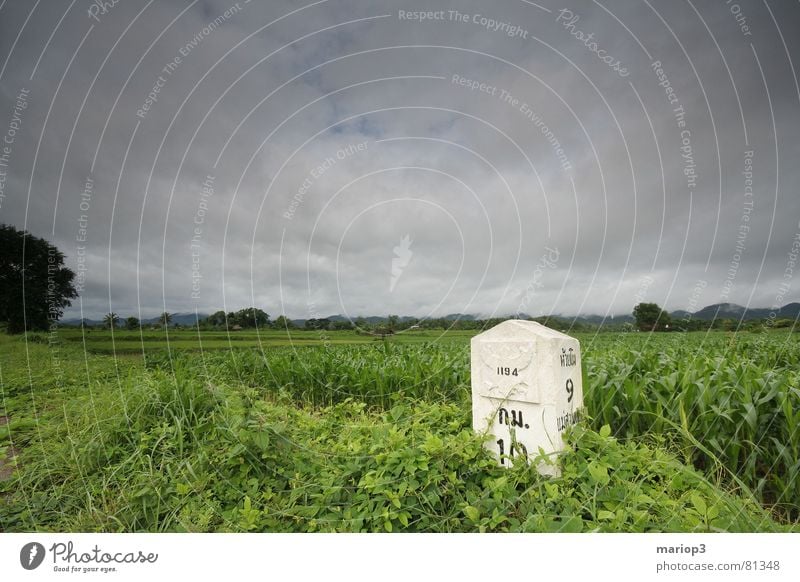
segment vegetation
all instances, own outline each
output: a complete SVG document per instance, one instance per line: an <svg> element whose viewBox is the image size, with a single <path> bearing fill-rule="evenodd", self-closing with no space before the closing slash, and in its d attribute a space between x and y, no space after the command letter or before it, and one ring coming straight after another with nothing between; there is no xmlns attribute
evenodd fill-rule
<svg viewBox="0 0 800 582"><path fill-rule="evenodd" d="M263 329L270 326L269 315L260 308L250 307L234 312L225 313L224 311L219 311L213 314L201 322L202 327L206 328L223 329L231 329L235 328L248 329ZM281 321L281 328L285 327L285 321Z"/></svg>
<svg viewBox="0 0 800 582"><path fill-rule="evenodd" d="M104 326L108 329L115 329L119 326L120 318L116 313L110 312L104 316L103 321Z"/></svg>
<svg viewBox="0 0 800 582"><path fill-rule="evenodd" d="M667 312L663 310L655 303L639 303L634 307L633 312L637 327L641 331L663 331L669 328L670 322L670 316Z"/></svg>
<svg viewBox="0 0 800 582"><path fill-rule="evenodd" d="M43 239L32 236L9 225L0 224L0 322L6 322L8 333L20 333L27 330L47 330L51 323L58 320L77 294L73 281L75 274L63 265L65 256L57 248Z"/></svg>
<svg viewBox="0 0 800 582"><path fill-rule="evenodd" d="M800 343L789 334L735 334L704 335L668 334L654 339L649 334L643 342L617 341L610 344L601 343L584 357L586 405L595 418L595 424L607 423L614 427L614 434L628 438L654 434L668 435L684 461L711 475L717 475L732 485L745 486L763 503L787 519L800 520Z"/></svg>
<svg viewBox="0 0 800 582"><path fill-rule="evenodd" d="M110 342L110 332L73 330L56 343L39 336L0 339L0 415L9 419L0 429L0 461L13 445L17 455L5 463L18 467L10 480L0 481L0 530L11 531L797 531L800 474L798 430L800 347L792 334L607 334L582 336L585 402L591 418L568 435L573 448L561 456L562 477L546 479L521 462L510 470L500 469L471 429L468 332L421 332L377 340L351 332L269 332L253 348L242 335L220 332L225 350L188 352L163 340L191 332L114 332L114 338L139 338L139 358L86 353L77 338Z"/></svg>
<svg viewBox="0 0 800 582"><path fill-rule="evenodd" d="M468 315L453 314L447 317L422 319L393 315L378 317L348 319L340 316L302 320L292 320L282 315L271 321L269 314L258 308L249 307L235 311L227 312L220 310L206 317L197 317L192 313L178 318L166 312L157 318L141 321L140 325L176 329L191 329L195 331L249 331L268 332L272 330L300 330L321 332L355 331L366 335L383 336L416 331L466 331L475 332L490 328L512 317L477 319ZM603 331L665 331L674 332L718 330L727 331L767 331L773 329L789 329L800 332L797 320L772 317L733 319L720 315L710 319L698 318L687 312L677 312L671 315L654 304L643 304L635 308L640 311L640 325L635 325L635 316L592 316L568 318L557 316L545 316L532 318L522 314L515 317L538 322L551 328L570 333L583 333ZM63 323L61 327L109 327L103 324L92 326L90 321ZM138 329L134 326L128 329Z"/></svg>

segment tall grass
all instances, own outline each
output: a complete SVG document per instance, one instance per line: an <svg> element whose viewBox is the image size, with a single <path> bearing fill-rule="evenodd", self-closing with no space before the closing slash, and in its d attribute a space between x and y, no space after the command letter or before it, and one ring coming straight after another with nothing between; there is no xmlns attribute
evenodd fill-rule
<svg viewBox="0 0 800 582"><path fill-rule="evenodd" d="M208 353L204 355L177 353L147 358L148 366L219 384L242 384L272 392L290 393L298 402L314 405L329 405L355 398L372 407L386 408L398 400L406 397L431 401L466 402L470 395L469 346L462 343L408 345L386 342L366 345L347 345L331 347L289 348L272 348L264 350L242 350Z"/></svg>
<svg viewBox="0 0 800 582"><path fill-rule="evenodd" d="M720 470L732 480L739 480L753 490L759 499L791 519L797 520L800 501L800 344L795 337L786 335L698 336L652 336L649 342L633 347L625 342L606 345L603 351L590 351L584 355L585 403L596 424L610 424L618 436L633 437L649 434L670 434L674 443L682 443L686 460L705 470Z"/></svg>
<svg viewBox="0 0 800 582"><path fill-rule="evenodd" d="M703 334L630 334L618 337L602 335L600 341L584 341L584 376L585 404L596 430L608 423L615 435L631 438L654 434L667 435L672 446L679 448L685 461L734 485L744 485L786 519L797 520L800 497L800 344L794 336L782 334L749 335ZM174 370L216 383L245 384L265 391L290 395L296 402L327 406L352 398L383 410L404 397L429 401L457 402L469 407L469 347L464 343L405 345L388 343L381 345L292 348L216 352L202 356L181 353L148 360L150 366Z"/></svg>
<svg viewBox="0 0 800 582"><path fill-rule="evenodd" d="M12 480L0 482L0 530L200 531L700 531L770 531L784 529L750 501L751 492L783 519L797 520L800 396L798 389L800 349L791 336L770 335L732 342L727 336L632 335L583 339L585 404L596 430L576 429L561 479L547 481L525 467L502 471L484 451L470 427L469 346L464 341L410 345L376 342L366 345L147 354L143 364L83 353L76 344L57 348L0 337L0 411L14 423L0 437L0 456L11 441L20 450L20 467Z"/></svg>

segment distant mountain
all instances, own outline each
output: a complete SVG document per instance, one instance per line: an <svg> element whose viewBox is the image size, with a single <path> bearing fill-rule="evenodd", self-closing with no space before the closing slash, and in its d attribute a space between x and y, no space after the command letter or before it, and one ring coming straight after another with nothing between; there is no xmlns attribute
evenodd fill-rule
<svg viewBox="0 0 800 582"><path fill-rule="evenodd" d="M196 326L198 321L208 318L210 314L187 312L185 313L176 313L172 314L171 325L192 326ZM160 317L156 317L143 320L142 323L147 325L160 324Z"/></svg>
<svg viewBox="0 0 800 582"><path fill-rule="evenodd" d="M729 303L721 303L707 306L692 314L691 319L706 321L712 321L716 319L748 320L753 319L762 319L769 316L771 310L764 308L748 308L737 304Z"/></svg>
<svg viewBox="0 0 800 582"><path fill-rule="evenodd" d="M635 320L631 314L624 314L622 315L588 315L571 318L563 316L558 316L563 319L572 320L582 323L586 323L596 325L601 325L620 324L632 322Z"/></svg>
<svg viewBox="0 0 800 582"><path fill-rule="evenodd" d="M473 321L477 318L474 315L457 313L452 313L454 314L449 314L443 317L443 319L452 321L456 320Z"/></svg>
<svg viewBox="0 0 800 582"><path fill-rule="evenodd" d="M59 321L59 324L63 326L79 326L81 322L81 318L72 318L68 319ZM86 319L86 326L98 326L104 323L100 320Z"/></svg>
<svg viewBox="0 0 800 582"><path fill-rule="evenodd" d="M326 318L330 320L331 321L338 322L347 321L351 320L347 317L342 315L336 314L338 315L333 315Z"/></svg>
<svg viewBox="0 0 800 582"><path fill-rule="evenodd" d="M747 320L768 319L773 310L769 308L745 307L737 304L729 303L721 303L707 306L693 313L681 310L669 313L673 319L690 319L706 321L712 321L716 319ZM795 302L785 305L776 311L776 317L780 319L797 319L800 314L800 303Z"/></svg>
<svg viewBox="0 0 800 582"><path fill-rule="evenodd" d="M388 321L388 317L374 316L362 317L360 316L348 317L338 314L325 317L318 317L313 319L327 319L333 322L345 322L350 321L354 322L358 319L364 319L368 324L373 325L384 323ZM292 319L291 322L296 327L304 327L307 319Z"/></svg>
<svg viewBox="0 0 800 582"><path fill-rule="evenodd" d="M172 314L171 325L191 326L195 326L198 320L202 320L210 316L204 313L195 314L190 312L185 313L176 313ZM80 326L81 322L81 318L71 318L69 319L61 320L60 324L66 326ZM160 325L160 317L154 317L141 320L141 324L147 326ZM86 318L86 326L102 326L104 323L102 319L98 320ZM124 328L125 319L129 315L121 314L119 328Z"/></svg>
<svg viewBox="0 0 800 582"><path fill-rule="evenodd" d="M692 314L692 318L700 320L709 321L716 319L745 319L762 317L755 313L761 309L748 309L740 305L729 303L721 303L707 306ZM750 317L747 317L749 312Z"/></svg>
<svg viewBox="0 0 800 582"><path fill-rule="evenodd" d="M778 313L779 318L793 319L797 319L800 314L800 303L796 302L793 302L782 307Z"/></svg>
<svg viewBox="0 0 800 582"><path fill-rule="evenodd" d="M389 318L386 316L346 316L339 314L317 319L327 319L333 322L354 322L358 319L364 319L368 324L373 325L387 323ZM293 319L292 321L293 325L302 327L307 320L305 319ZM398 321L403 322L418 319L412 316L400 316ZM474 319L474 316L462 316L462 319Z"/></svg>
<svg viewBox="0 0 800 582"><path fill-rule="evenodd" d="M683 310L676 310L669 313L674 320L686 319L706 321L717 319L748 320L769 318L772 311L770 308L749 308L733 303L721 303L707 306L693 313ZM635 322L634 318L631 314L613 315L600 315L594 314L577 316L554 314L549 319L558 320L568 324L583 324L593 326L611 326ZM354 321L360 318L365 320L370 325L387 324L388 316L348 316L336 314L319 319L328 319L333 322ZM198 320L206 319L209 314L187 312L172 314L172 325L195 326ZM800 302L792 302L776 311L776 318L796 320L800 317ZM453 313L440 318L449 321L472 321L485 318L483 316L471 314ZM61 321L61 325L70 326L80 326L80 318L71 318ZM150 326L159 324L159 316L142 320L143 325ZM303 327L307 319L291 319L292 323L298 327ZM87 325L98 326L103 324L102 320L87 319ZM410 316L400 316L400 322L406 322L417 318ZM517 314L516 317L524 319L533 318L527 314ZM536 316L537 320L547 320L548 316ZM121 314L122 324L127 315ZM514 315L508 315L504 317L514 317Z"/></svg>

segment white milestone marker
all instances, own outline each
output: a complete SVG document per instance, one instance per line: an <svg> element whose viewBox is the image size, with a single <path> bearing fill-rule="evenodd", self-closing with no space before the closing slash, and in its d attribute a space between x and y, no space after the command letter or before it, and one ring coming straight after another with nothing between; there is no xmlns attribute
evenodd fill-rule
<svg viewBox="0 0 800 582"><path fill-rule="evenodd" d="M491 434L493 438L484 445L496 455L501 466L510 466L513 458L521 455L532 458L538 455L540 446L548 454L559 452L565 448L562 438L564 430L579 420L583 404L580 346L578 340L532 321L508 320L472 338L471 343L471 362L473 427L477 432ZM557 462L551 465L543 463L537 468L541 474L559 475Z"/></svg>

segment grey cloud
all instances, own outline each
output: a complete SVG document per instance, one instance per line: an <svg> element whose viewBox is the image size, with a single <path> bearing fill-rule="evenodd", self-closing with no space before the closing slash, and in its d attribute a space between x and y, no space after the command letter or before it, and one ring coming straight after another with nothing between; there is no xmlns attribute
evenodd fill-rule
<svg viewBox="0 0 800 582"><path fill-rule="evenodd" d="M0 219L55 241L75 264L77 220L88 215L88 282L81 299L85 314L95 316L112 309L120 313L232 309L255 303L274 315L402 313L512 313L528 294L526 313L625 313L644 296L678 310L686 308L697 280L705 283L701 306L721 300L770 306L782 281L800 217L797 165L800 97L791 65L800 61L792 24L799 17L796 3L739 2L751 34L744 34L727 5L698 3L681 5L576 2L567 8L580 17L571 29L555 19L564 6L542 1L550 13L525 3L442 2L429 8L406 3L333 1L299 10L299 4L213 1L152 3L120 2L94 22L79 1L41 54L66 6L43 0L10 50L32 6L11 0L0 11L0 60L9 59L0 84L0 131L5 133L19 88L30 88L31 99L11 155ZM398 12L427 9L468 13L468 21L399 21ZM569 31L581 30L630 71L622 78ZM651 64L659 60L687 116L682 129ZM411 258L391 290L393 250L406 234L412 239ZM681 149L683 128L689 130L698 182L689 191ZM527 38L511 37L472 21L475 13L525 29ZM753 209L745 220L744 151L753 149ZM454 74L494 87L494 96L453 83ZM546 247L558 249L558 263L536 273ZM89 211L80 210L86 177L95 181ZM367 150L337 159L337 151L362 141ZM193 257L201 273L200 293L192 297ZM154 86L160 89L147 111L137 116ZM203 181L213 175L214 195L203 197ZM311 174L329 158L336 160L316 178ZM788 48L786 52L768 8L773 12ZM555 149L560 147L570 166L565 171ZM619 17L635 38L602 7ZM182 57L169 74L162 68Z"/></svg>

